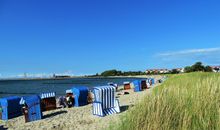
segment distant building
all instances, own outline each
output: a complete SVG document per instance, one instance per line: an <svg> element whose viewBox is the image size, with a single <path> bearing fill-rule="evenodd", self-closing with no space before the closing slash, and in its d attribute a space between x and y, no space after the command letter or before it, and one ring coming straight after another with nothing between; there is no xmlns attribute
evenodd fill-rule
<svg viewBox="0 0 220 130"><path fill-rule="evenodd" d="M66 75L59 75L53 74L53 78L70 78L72 76Z"/></svg>
<svg viewBox="0 0 220 130"><path fill-rule="evenodd" d="M213 72L220 72L220 66L209 66L212 68Z"/></svg>
<svg viewBox="0 0 220 130"><path fill-rule="evenodd" d="M147 75L148 74L153 74L151 73L156 74L165 74L170 72L170 70L166 69L150 69L146 70Z"/></svg>
<svg viewBox="0 0 220 130"><path fill-rule="evenodd" d="M175 70L179 73L184 73L184 71L185 73L184 68L176 68L172 69L168 70L170 69L150 69L146 70L146 73L149 74L164 74L171 73L173 69L174 70ZM220 72L220 66L209 66L212 68L213 72Z"/></svg>
<svg viewBox="0 0 220 130"><path fill-rule="evenodd" d="M149 69L145 71L147 72L145 73L150 74L164 74L171 73L173 69L169 70L170 69ZM184 68L175 68L176 71L180 73L184 73Z"/></svg>
<svg viewBox="0 0 220 130"><path fill-rule="evenodd" d="M184 73L184 68L174 68L180 73Z"/></svg>

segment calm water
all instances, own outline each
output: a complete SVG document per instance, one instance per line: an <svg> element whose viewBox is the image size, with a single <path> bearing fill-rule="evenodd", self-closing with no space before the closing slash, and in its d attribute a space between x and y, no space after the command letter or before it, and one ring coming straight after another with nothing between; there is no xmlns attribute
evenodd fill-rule
<svg viewBox="0 0 220 130"><path fill-rule="evenodd" d="M138 78L73 78L75 79L70 79L52 80L53 79L47 80L17 80L9 81L11 80L5 81L0 81L0 97L10 96L13 95L22 96L34 94L37 94L45 92L56 92L57 96L64 95L66 90L74 86L78 87L81 86L86 86L90 88L90 89L95 86L98 86L105 85L110 82L112 82L116 83L120 85L123 84L124 81L132 81Z"/></svg>

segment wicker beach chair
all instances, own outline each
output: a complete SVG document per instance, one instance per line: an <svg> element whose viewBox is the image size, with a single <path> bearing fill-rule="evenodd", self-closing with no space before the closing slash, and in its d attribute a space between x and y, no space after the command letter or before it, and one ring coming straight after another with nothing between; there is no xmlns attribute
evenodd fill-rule
<svg viewBox="0 0 220 130"><path fill-rule="evenodd" d="M56 105L56 93L54 92L51 92L47 93L42 93L40 94L41 102L41 109L42 111L46 111L53 110L57 108Z"/></svg>
<svg viewBox="0 0 220 130"><path fill-rule="evenodd" d="M31 95L33 96L22 97L20 101L20 103L23 107L23 113L25 118L25 122L29 122L42 119L42 113L40 105L41 105L40 102L40 97L37 95Z"/></svg>
<svg viewBox="0 0 220 130"><path fill-rule="evenodd" d="M74 100L72 105L75 107L83 106L88 104L88 94L89 92L87 87L82 86L80 87L74 87L68 90L66 90L66 95L67 97L70 96L74 97Z"/></svg>
<svg viewBox="0 0 220 130"><path fill-rule="evenodd" d="M22 115L21 108L21 104L20 106L19 102L21 98L16 96L12 96L12 97L1 98L0 101L0 119L2 120L6 120L14 118L19 116Z"/></svg>

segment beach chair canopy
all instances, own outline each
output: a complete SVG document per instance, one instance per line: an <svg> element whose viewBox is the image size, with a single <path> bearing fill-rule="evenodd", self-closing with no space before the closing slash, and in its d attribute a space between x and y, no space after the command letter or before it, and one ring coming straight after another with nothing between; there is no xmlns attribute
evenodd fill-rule
<svg viewBox="0 0 220 130"><path fill-rule="evenodd" d="M40 96L41 99L49 98L56 97L56 93L54 92L50 92L46 93L41 93Z"/></svg>
<svg viewBox="0 0 220 130"><path fill-rule="evenodd" d="M74 106L77 107L85 105L89 104L88 103L88 88L84 86L80 86L82 87L74 87L69 90L66 91L66 93L72 93L74 96L74 102L75 100Z"/></svg>
<svg viewBox="0 0 220 130"><path fill-rule="evenodd" d="M131 89L131 85L130 82L126 82L128 81L124 82L123 81L124 89L124 90L128 90Z"/></svg>
<svg viewBox="0 0 220 130"><path fill-rule="evenodd" d="M119 105L118 99L117 101L115 97L116 95L116 88L113 86L102 86L100 87L94 87L93 90L94 95L95 99L94 103L93 104L93 114L95 115L102 116L109 115L111 114L120 112Z"/></svg>
<svg viewBox="0 0 220 130"><path fill-rule="evenodd" d="M142 91L141 80L135 80L134 82L133 80L134 87L134 91L137 92Z"/></svg>
<svg viewBox="0 0 220 130"><path fill-rule="evenodd" d="M125 84L123 85L129 84L131 83L127 81L122 83Z"/></svg>
<svg viewBox="0 0 220 130"><path fill-rule="evenodd" d="M108 85L111 86L118 87L118 84L111 82L109 82Z"/></svg>
<svg viewBox="0 0 220 130"><path fill-rule="evenodd" d="M41 101L40 97L37 95L34 95L30 96L22 97L20 101L20 104L22 104L26 106L27 106L28 112L28 121L33 121L42 119L42 113L40 105L40 101Z"/></svg>
<svg viewBox="0 0 220 130"><path fill-rule="evenodd" d="M14 96L10 97L0 98L0 104L2 116L2 120L7 120L21 115L22 113L21 108L21 104L20 106L19 102L21 98L16 96Z"/></svg>

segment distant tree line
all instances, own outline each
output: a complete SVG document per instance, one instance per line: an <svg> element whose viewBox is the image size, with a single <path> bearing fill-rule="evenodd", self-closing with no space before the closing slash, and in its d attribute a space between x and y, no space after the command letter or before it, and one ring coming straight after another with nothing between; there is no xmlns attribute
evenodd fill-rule
<svg viewBox="0 0 220 130"><path fill-rule="evenodd" d="M195 64L191 66L187 66L184 68L184 72L188 73L191 72L195 72L199 71L204 72L212 72L213 71L211 67L209 66L205 66L201 63L203 62L196 62Z"/></svg>
<svg viewBox="0 0 220 130"><path fill-rule="evenodd" d="M153 75L162 74L159 72L148 72L148 73L140 71L121 71L114 69L110 70L107 70L101 73L102 74L96 73L96 75L91 75L91 77L96 76L94 77L101 76L127 76L144 75ZM187 66L184 68L184 72L186 73L193 72L201 71L202 72L213 72L213 70L214 69L217 72L219 72L219 68L214 68L212 69L210 66L205 66L201 63L203 62L197 62L191 66ZM173 69L166 73L167 74L176 74L181 73L180 71L176 69Z"/></svg>
<svg viewBox="0 0 220 130"><path fill-rule="evenodd" d="M146 72L138 71L124 71L126 72L115 70L117 69L112 69L114 70L109 70L105 71L100 74L97 73L96 76L129 76L142 75L146 75Z"/></svg>

